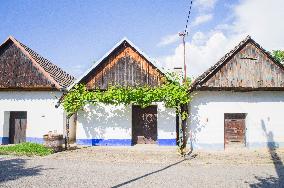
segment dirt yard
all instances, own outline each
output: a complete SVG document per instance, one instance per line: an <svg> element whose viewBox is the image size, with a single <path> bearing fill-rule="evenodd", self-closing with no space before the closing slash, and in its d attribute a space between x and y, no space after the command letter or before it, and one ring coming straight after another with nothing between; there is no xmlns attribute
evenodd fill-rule
<svg viewBox="0 0 284 188"><path fill-rule="evenodd" d="M124 162L145 163L149 163L166 164L176 162L183 158L179 156L178 152L176 147L163 147L147 145L142 146L126 147L82 147L75 150L64 152L57 153L44 158L53 159L80 160L96 161L101 162ZM253 150L245 149L230 149L232 150L218 151L195 151L188 157L185 157L190 159L183 163L197 164L195 165L216 164L250 164L254 165L261 164L271 164L277 162L281 162L282 158L284 161L284 149L280 149L270 152L266 149Z"/></svg>
<svg viewBox="0 0 284 188"><path fill-rule="evenodd" d="M22 157L0 156L0 187L70 187L70 185L78 187L182 187L284 187L284 167L282 161L284 158L284 150L252 150L244 149L210 152L193 151L190 156L183 158L178 155L175 147L141 146L136 146L132 147L87 147L65 152L58 153L44 157Z"/></svg>

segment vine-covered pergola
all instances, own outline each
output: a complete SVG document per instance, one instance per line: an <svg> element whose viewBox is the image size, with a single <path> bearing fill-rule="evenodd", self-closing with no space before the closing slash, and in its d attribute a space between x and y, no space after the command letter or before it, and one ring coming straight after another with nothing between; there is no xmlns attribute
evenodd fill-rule
<svg viewBox="0 0 284 188"><path fill-rule="evenodd" d="M180 127L182 127L183 132L185 132L186 120L188 116L187 107L191 99L189 92L191 81L190 79L181 82L182 78L178 75L174 73L167 73L163 79L161 84L157 86L151 87L147 85L141 86L131 86L109 85L108 89L106 90L95 89L91 91L87 89L85 85L82 84L76 85L64 96L63 102L63 106L69 118L75 113L80 110L82 110L84 106L88 104L95 105L99 103L102 103L114 105L138 105L143 108L147 107L151 105L155 102L163 102L167 108L176 108L176 114L180 117L181 121ZM179 142L179 146L182 153L183 153L186 146L185 134L183 134L182 142Z"/></svg>

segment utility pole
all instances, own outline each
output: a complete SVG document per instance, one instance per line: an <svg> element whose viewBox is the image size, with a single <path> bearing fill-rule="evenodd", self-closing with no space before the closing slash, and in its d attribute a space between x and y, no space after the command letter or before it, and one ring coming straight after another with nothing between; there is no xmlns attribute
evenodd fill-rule
<svg viewBox="0 0 284 188"><path fill-rule="evenodd" d="M187 123L186 118L184 121L181 117L181 126L183 138L182 142L182 146L181 147L182 151L181 151L183 155L185 155L185 151L187 143L186 135L186 131ZM185 32L180 32L179 35L181 38L182 36L183 48L184 49L183 52L184 75L183 83L185 84L186 82L186 73L187 75L186 68L186 59L185 52L186 54L185 47L185 38L187 35L187 33ZM181 115L184 112L188 113L187 106L188 105L182 105L181 107L180 105Z"/></svg>
<svg viewBox="0 0 284 188"><path fill-rule="evenodd" d="M186 80L186 70L187 66L186 68L186 62L185 57L186 59L185 54L185 38L187 34L185 32L181 32L180 31L179 36L182 37L183 47L184 48L183 53L183 62L184 66L183 64L184 68L184 83Z"/></svg>
<svg viewBox="0 0 284 188"><path fill-rule="evenodd" d="M193 0L191 0L187 18L186 22L185 29L184 31L179 33L179 36L182 37L183 47L184 48L183 53L184 74L184 76L183 83L186 84L187 78L186 80L187 75L186 58L186 50L185 41L185 37L188 36L189 22L189 20L191 12ZM183 141L181 147L182 153L184 156L186 151L185 151L187 143L186 133L187 129L187 119L184 119L180 118L181 120L181 126L183 137ZM181 105L180 108L180 116L184 113L188 114L188 104L184 105ZM191 137L191 134L190 135Z"/></svg>

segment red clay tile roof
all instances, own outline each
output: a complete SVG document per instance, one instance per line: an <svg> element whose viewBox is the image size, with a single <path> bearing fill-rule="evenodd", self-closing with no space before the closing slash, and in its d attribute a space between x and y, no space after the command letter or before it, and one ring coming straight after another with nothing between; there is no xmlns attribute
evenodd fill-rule
<svg viewBox="0 0 284 188"><path fill-rule="evenodd" d="M59 89L67 88L68 87L74 82L75 78L66 72L56 65L52 63L48 60L44 58L34 51L28 47L17 40L13 37L10 36L9 39L10 39L22 50L29 56L31 57L29 58L37 64L42 68L44 72L43 72L46 77L49 78L50 81L55 84L55 86Z"/></svg>

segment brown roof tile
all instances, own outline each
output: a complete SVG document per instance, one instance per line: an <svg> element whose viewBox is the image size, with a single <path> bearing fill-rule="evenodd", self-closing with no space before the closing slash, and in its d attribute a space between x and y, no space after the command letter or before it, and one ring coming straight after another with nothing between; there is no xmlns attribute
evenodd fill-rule
<svg viewBox="0 0 284 188"><path fill-rule="evenodd" d="M31 57L39 66L43 68L46 73L56 82L55 84L60 86L62 88L66 88L72 84L74 82L75 78L66 72L56 65L52 63L48 60L44 58L34 51L25 45L15 39L16 38L10 37L13 41L13 39L20 44L20 45Z"/></svg>

